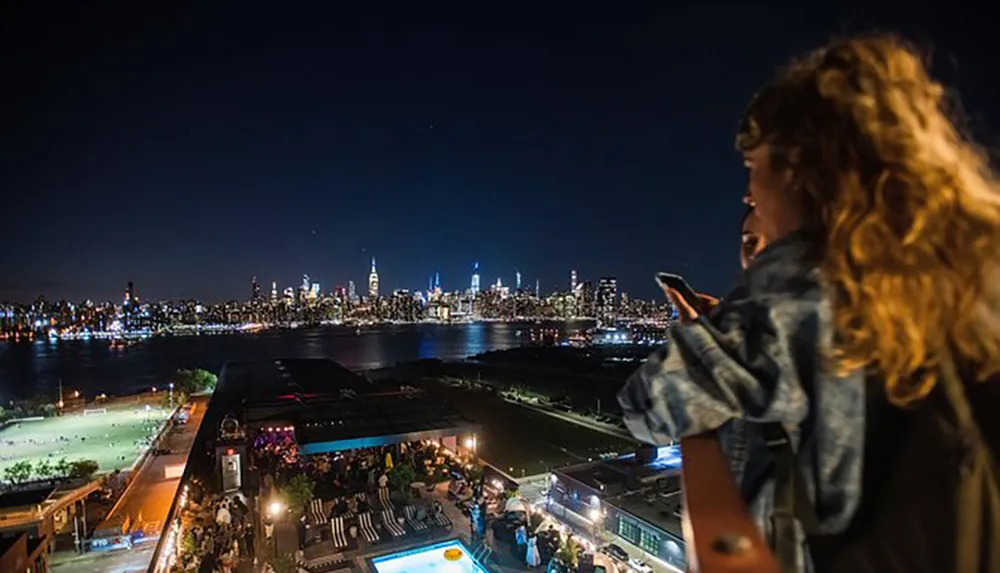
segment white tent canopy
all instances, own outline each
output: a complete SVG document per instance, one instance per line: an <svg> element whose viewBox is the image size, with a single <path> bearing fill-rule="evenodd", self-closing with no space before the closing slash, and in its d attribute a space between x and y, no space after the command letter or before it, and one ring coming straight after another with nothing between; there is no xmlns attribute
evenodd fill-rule
<svg viewBox="0 0 1000 573"><path fill-rule="evenodd" d="M511 498L506 501L505 512L514 512L518 511L523 512L527 512L528 510L527 504L520 498Z"/></svg>

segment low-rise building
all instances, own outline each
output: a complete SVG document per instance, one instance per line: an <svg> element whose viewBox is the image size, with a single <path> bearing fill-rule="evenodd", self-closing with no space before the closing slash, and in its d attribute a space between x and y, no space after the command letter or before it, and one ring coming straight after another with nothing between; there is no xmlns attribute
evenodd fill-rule
<svg viewBox="0 0 1000 573"><path fill-rule="evenodd" d="M551 472L551 483L546 502L549 513L575 525L585 524L596 538L618 537L641 550L645 558L658 560L678 569L686 570L686 560L682 523L682 505L679 446L659 448L642 447L636 453L616 458L583 463L556 469Z"/></svg>

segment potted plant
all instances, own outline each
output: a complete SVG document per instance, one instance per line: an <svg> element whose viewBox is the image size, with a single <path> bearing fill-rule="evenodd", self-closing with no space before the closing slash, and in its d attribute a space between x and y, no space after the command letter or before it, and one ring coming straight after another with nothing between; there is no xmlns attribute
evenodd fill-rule
<svg viewBox="0 0 1000 573"><path fill-rule="evenodd" d="M559 549L550 561L547 568L547 573L569 573L574 572L578 569L580 547L573 538L569 538L562 543Z"/></svg>
<svg viewBox="0 0 1000 573"><path fill-rule="evenodd" d="M390 491L390 495L396 502L405 503L408 499L408 491L410 484L416 481L416 472L412 465L405 463L393 467L388 474Z"/></svg>

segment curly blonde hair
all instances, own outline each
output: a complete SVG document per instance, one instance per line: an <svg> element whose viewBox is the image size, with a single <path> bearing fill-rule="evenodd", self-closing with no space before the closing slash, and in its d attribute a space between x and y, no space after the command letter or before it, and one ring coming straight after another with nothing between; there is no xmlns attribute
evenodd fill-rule
<svg viewBox="0 0 1000 573"><path fill-rule="evenodd" d="M769 144L773 166L792 170L794 204L802 204L805 227L820 246L823 274L830 287L834 310L835 346L832 358L841 373L860 368L883 379L890 401L901 406L927 397L939 378L937 366L947 353L981 380L1000 371L1000 187L984 153L955 127L944 88L931 78L918 52L894 36L878 35L837 40L787 67L753 99L744 116L736 144L742 151Z"/></svg>

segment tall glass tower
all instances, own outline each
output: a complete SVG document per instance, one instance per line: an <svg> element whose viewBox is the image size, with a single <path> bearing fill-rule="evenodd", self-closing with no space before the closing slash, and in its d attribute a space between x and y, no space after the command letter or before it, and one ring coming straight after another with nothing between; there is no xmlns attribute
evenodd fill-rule
<svg viewBox="0 0 1000 573"><path fill-rule="evenodd" d="M372 257L370 274L368 284L368 293L370 297L375 298L379 297L379 279L376 267L375 257Z"/></svg>

